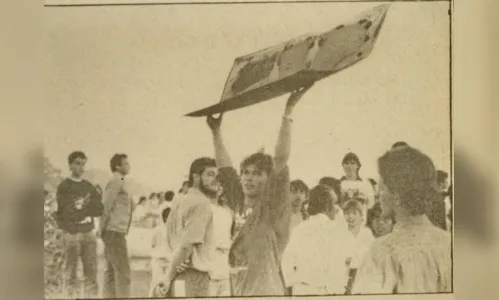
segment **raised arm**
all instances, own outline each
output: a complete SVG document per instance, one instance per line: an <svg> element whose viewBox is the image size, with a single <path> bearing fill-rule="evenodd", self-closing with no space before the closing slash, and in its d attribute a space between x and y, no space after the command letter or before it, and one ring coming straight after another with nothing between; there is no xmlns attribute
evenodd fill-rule
<svg viewBox="0 0 499 300"><path fill-rule="evenodd" d="M226 197L227 203L233 212L240 210L244 199L244 196L237 171L233 168L232 162L223 141L221 132L222 114L217 118L208 115L207 123L211 130L213 135L213 140L215 151L215 158L217 166L219 170L219 179Z"/></svg>
<svg viewBox="0 0 499 300"><path fill-rule="evenodd" d="M277 175L280 171L285 168L288 162L290 156L291 146L291 132L292 114L297 103L302 98L303 94L311 88L313 84L307 86L297 90L292 93L289 98L286 105L282 122L279 134L276 145L274 158L275 164L275 169Z"/></svg>
<svg viewBox="0 0 499 300"><path fill-rule="evenodd" d="M207 122L212 132L215 152L215 158L218 168L231 167L233 166L229 155L222 138L221 130L221 126L223 115L222 113L218 118L211 116L207 116Z"/></svg>

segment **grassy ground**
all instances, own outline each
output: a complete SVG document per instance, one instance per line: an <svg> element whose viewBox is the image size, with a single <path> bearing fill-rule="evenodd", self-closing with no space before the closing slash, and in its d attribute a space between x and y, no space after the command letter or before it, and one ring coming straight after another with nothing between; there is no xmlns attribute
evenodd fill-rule
<svg viewBox="0 0 499 300"><path fill-rule="evenodd" d="M142 297L148 297L149 287L151 279L151 273L149 263L149 259L130 258L131 270L131 294L130 296L135 298ZM105 264L105 260L103 256L98 257L98 269L97 280L99 287L99 298L102 298L103 277L104 273ZM47 299L63 299L68 297L64 295L47 295ZM81 290L83 290L83 275L80 271L79 279ZM82 295L79 297L83 297L83 293Z"/></svg>
<svg viewBox="0 0 499 300"><path fill-rule="evenodd" d="M149 263L149 259L130 258L131 272L131 297L148 297L149 286L151 279L151 273ZM103 257L99 257L98 278L99 290L102 291L103 277L104 273L105 261ZM100 296L102 297L102 292L100 292Z"/></svg>
<svg viewBox="0 0 499 300"><path fill-rule="evenodd" d="M131 276L131 297L140 298L149 296L148 295L151 278L150 258L138 258L134 257L130 258ZM98 240L97 248L98 256L98 264L97 281L99 288L99 298L102 298L102 292L104 273L106 262L103 256L103 245L101 240ZM132 234L129 238L128 250L133 252L138 247L134 247L134 245L146 245L150 244L147 236ZM80 290L83 290L83 282L84 280L81 262L79 265L78 277L80 284ZM64 299L68 296L61 294L51 294L46 296L47 299ZM147 249L138 252L143 254L148 252ZM83 297L82 294L79 298Z"/></svg>

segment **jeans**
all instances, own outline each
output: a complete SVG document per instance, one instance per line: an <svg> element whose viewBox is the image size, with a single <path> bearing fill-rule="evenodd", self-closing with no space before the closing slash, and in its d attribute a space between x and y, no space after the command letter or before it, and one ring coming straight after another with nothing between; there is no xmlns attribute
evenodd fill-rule
<svg viewBox="0 0 499 300"><path fill-rule="evenodd" d="M75 233L77 234L64 233L64 241L66 256L64 271L65 275L65 290L70 298L81 297L78 293L77 280L78 261L81 258L84 276L84 298L94 298L98 296L97 273L97 247L96 238L93 232L89 232L87 233Z"/></svg>
<svg viewBox="0 0 499 300"><path fill-rule="evenodd" d="M189 298L198 297L209 297L210 287L210 278L208 273L189 268L183 272L177 275L173 281L172 281L170 289L168 293L167 298L173 297L174 298L185 297Z"/></svg>
<svg viewBox="0 0 499 300"><path fill-rule="evenodd" d="M231 290L229 278L225 279L211 279L210 282L210 292L209 296L212 297L227 297L231 296Z"/></svg>
<svg viewBox="0 0 499 300"><path fill-rule="evenodd" d="M119 298L121 299L130 297L131 274L126 241L125 234L111 231L104 231L102 234L102 239L104 243L104 254L106 261L106 267L104 273L103 296L105 298Z"/></svg>

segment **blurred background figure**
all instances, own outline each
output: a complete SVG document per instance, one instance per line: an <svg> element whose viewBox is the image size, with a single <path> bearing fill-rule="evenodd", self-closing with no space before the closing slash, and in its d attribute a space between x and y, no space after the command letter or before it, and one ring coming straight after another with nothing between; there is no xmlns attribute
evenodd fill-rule
<svg viewBox="0 0 499 300"><path fill-rule="evenodd" d="M162 212L162 223L155 227L152 235L151 260L151 268L152 278L151 282L156 282L163 276L164 276L170 262L172 253L169 253L168 248L166 245L167 241L167 236L166 223L168 219L171 209L166 207ZM155 288L151 285L151 289Z"/></svg>
<svg viewBox="0 0 499 300"><path fill-rule="evenodd" d="M375 203L379 202L379 194L377 181L372 178L369 178L368 180L370 183L373 189L374 193L374 201Z"/></svg>
<svg viewBox="0 0 499 300"><path fill-rule="evenodd" d="M451 191L451 187L449 183L449 174L446 172L438 169L437 174L437 187L439 191L443 198L444 204L444 215L446 223L446 225L445 229L449 231L450 231L451 227L451 220L450 216L451 210L451 201L450 197Z"/></svg>
<svg viewBox="0 0 499 300"><path fill-rule="evenodd" d="M135 208L134 213L133 211L132 225L133 227L142 228L153 228L154 219L156 215L152 213L150 204L148 202L146 197L145 196L141 196L138 203Z"/></svg>
<svg viewBox="0 0 499 300"><path fill-rule="evenodd" d="M433 187L436 191L436 192L433 198L426 200L430 203L427 204L427 215L431 222L436 226L444 230L447 230L449 223L447 216L447 212L446 205L445 200L447 192L448 185L447 180L448 175L445 171L438 170L436 173L436 183Z"/></svg>
<svg viewBox="0 0 499 300"><path fill-rule="evenodd" d="M303 221L304 217L302 212L303 204L307 201L308 193L308 187L301 179L295 179L290 184L290 197L292 213L291 218L291 230L297 225Z"/></svg>
<svg viewBox="0 0 499 300"><path fill-rule="evenodd" d="M189 189L189 183L188 181L184 181L182 184L182 186L180 190L179 189L179 194L187 194Z"/></svg>
<svg viewBox="0 0 499 300"><path fill-rule="evenodd" d="M147 222L148 228L152 228L158 225L161 221L161 212L159 212L160 205L159 194L159 193L152 192L149 198L148 206L149 204L149 211L151 214L148 221Z"/></svg>
<svg viewBox="0 0 499 300"><path fill-rule="evenodd" d="M165 193L165 206L167 207L171 207L173 199L175 198L175 193L172 191L170 190Z"/></svg>
<svg viewBox="0 0 499 300"><path fill-rule="evenodd" d="M355 280L357 270L375 239L370 229L365 226L365 222L363 214L364 210L362 200L353 198L344 203L343 210L348 227L348 230L353 238L353 244L350 250L351 258L349 262L349 277L345 293L350 295L352 286Z"/></svg>
<svg viewBox="0 0 499 300"><path fill-rule="evenodd" d="M344 157L342 161L342 165L345 175L341 179L341 197L340 207L347 201L354 198L360 200L363 208L363 216L364 222L367 218L367 211L374 203L374 189L370 182L361 178L359 174L361 166L362 166L359 158L355 153L349 152Z"/></svg>

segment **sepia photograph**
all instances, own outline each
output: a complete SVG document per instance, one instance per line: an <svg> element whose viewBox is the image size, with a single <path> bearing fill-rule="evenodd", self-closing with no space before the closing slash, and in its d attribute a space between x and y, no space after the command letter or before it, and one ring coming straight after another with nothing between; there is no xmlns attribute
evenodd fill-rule
<svg viewBox="0 0 499 300"><path fill-rule="evenodd" d="M210 298L229 297L449 294L453 292L453 171L451 69L451 1L366 1L267 3L148 3L46 0L44 9L45 117L44 154L44 299Z"/></svg>

